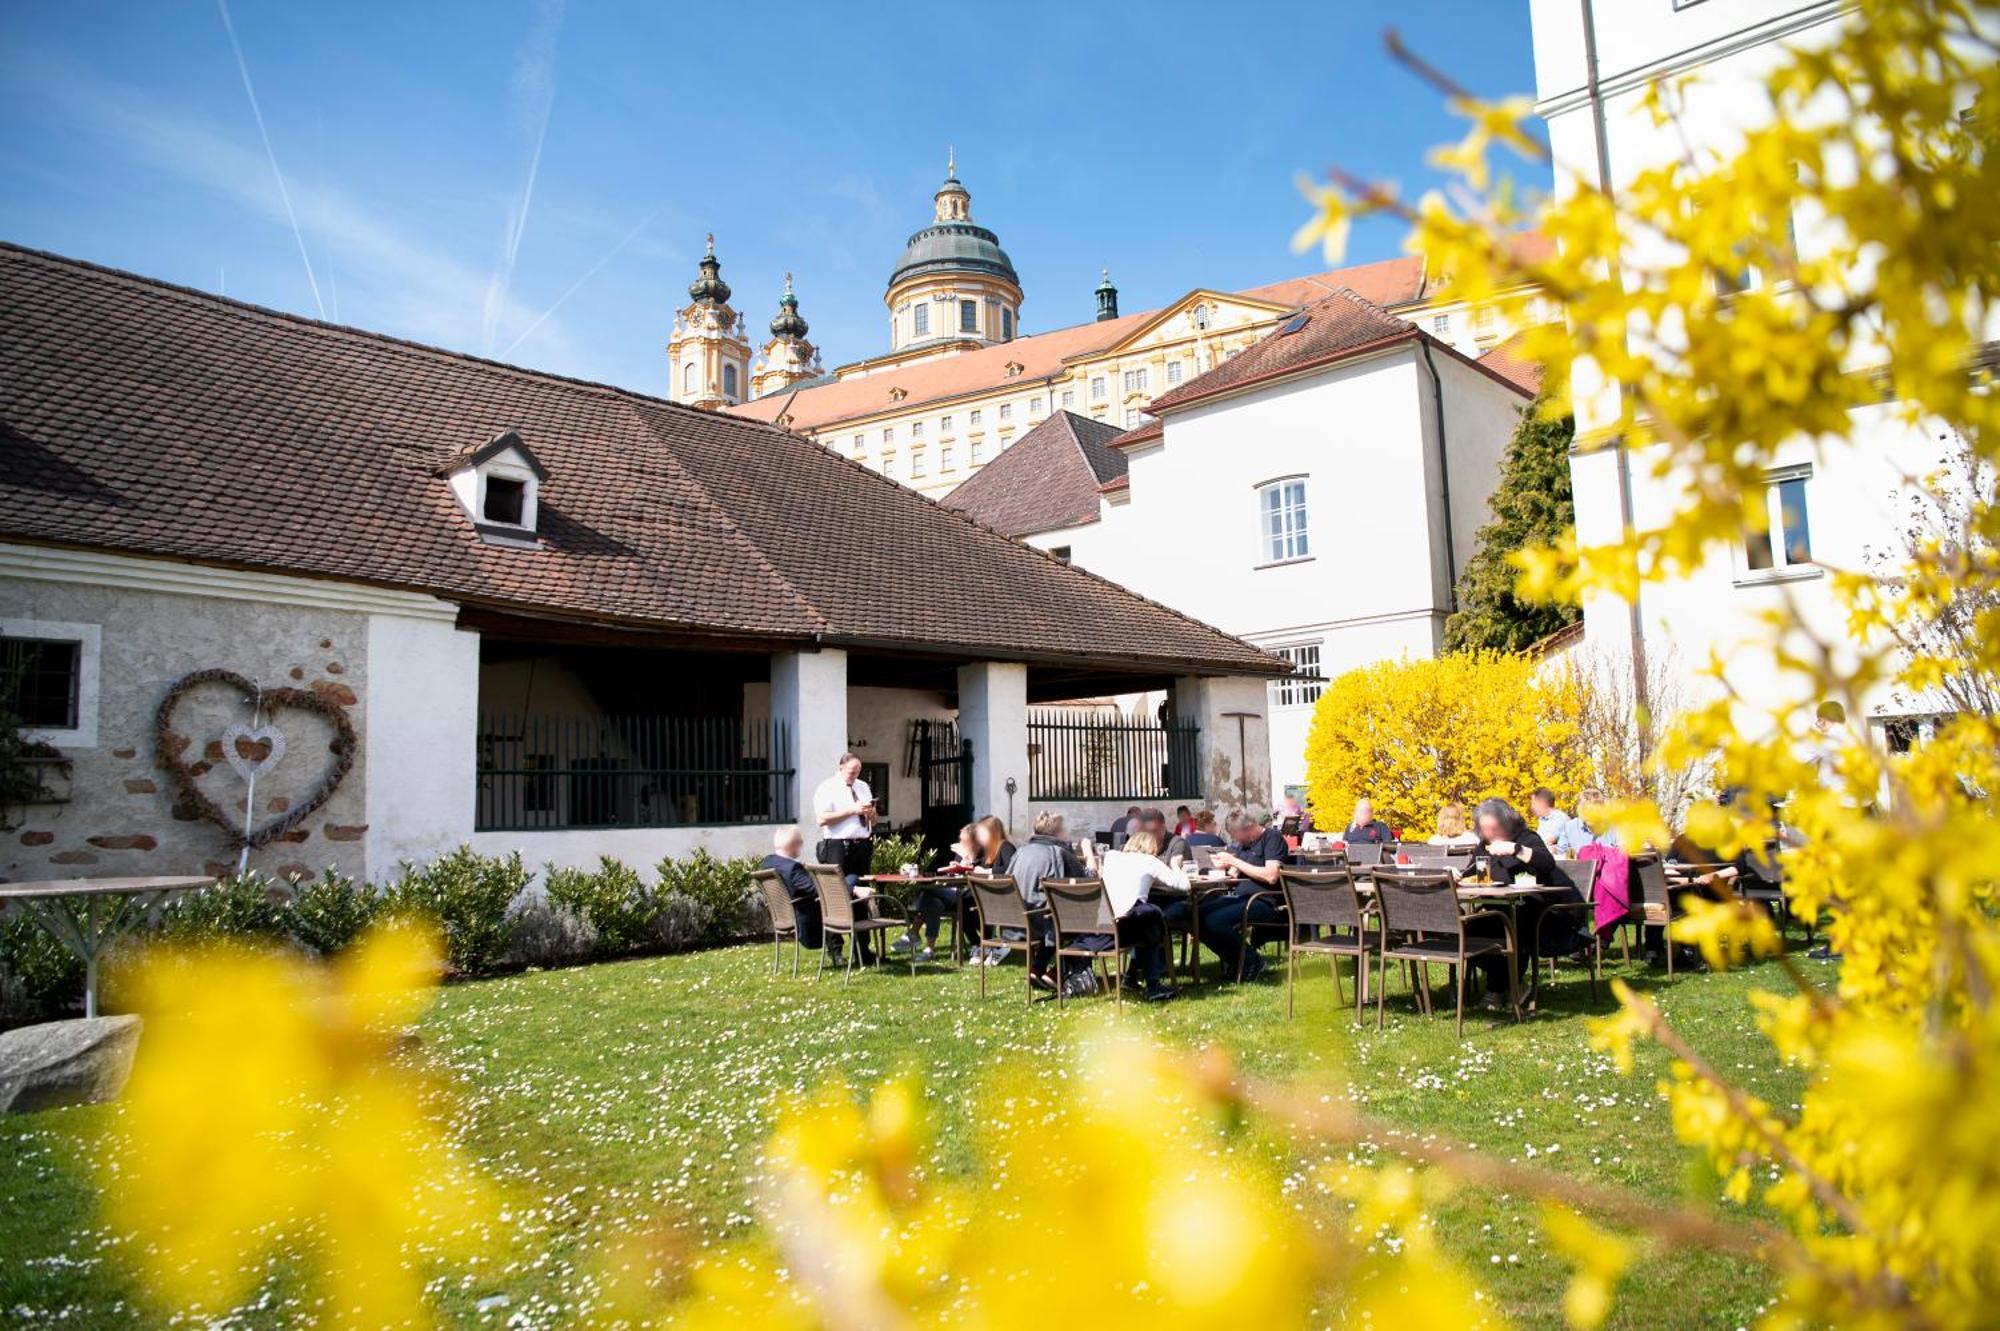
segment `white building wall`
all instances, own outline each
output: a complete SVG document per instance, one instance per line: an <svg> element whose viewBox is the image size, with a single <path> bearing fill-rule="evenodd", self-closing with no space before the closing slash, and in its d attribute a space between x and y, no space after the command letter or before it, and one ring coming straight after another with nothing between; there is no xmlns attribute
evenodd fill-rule
<svg viewBox="0 0 2000 1331"><path fill-rule="evenodd" d="M1735 152L1745 132L1769 122L1771 111L1763 80L1792 47L1828 40L1847 5L1776 0L1635 6L1593 0L1604 148L1612 189L1693 149L1698 156ZM1776 578L1749 573L1740 541L1712 551L1707 565L1689 577L1644 587L1636 616L1625 602L1598 596L1585 603L1586 652L1598 660L1628 662L1635 630L1653 671L1672 665L1690 702L1714 688L1698 674L1717 661L1745 703L1745 724L1814 701L1797 696L1797 682L1777 672L1758 613L1786 603L1825 636L1844 641L1844 624L1827 577L1812 569ZM1837 568L1865 569L1868 550L1894 538L1893 503L1899 472L1922 473L1941 456L1936 433L1906 428L1887 407L1857 413L1854 444L1827 453L1799 439L1776 462L1811 466L1806 492L1813 559ZM1624 529L1620 469L1629 470L1631 517L1640 530L1664 524L1686 495L1685 478L1654 475L1661 449L1632 454L1627 461L1605 444L1617 407L1580 365L1575 388L1579 451L1571 460L1579 540L1586 545L1615 543ZM1531 0L1541 113L1548 124L1560 191L1599 178L1597 121L1587 92L1584 9L1576 0ZM1679 123L1656 126L1639 104L1654 78L1672 80ZM1796 220L1801 251L1809 258L1814 248L1813 219L1802 212Z"/></svg>
<svg viewBox="0 0 2000 1331"><path fill-rule="evenodd" d="M363 752L366 769L366 871L371 878L387 876L401 859L421 863L451 850L472 836L475 817L478 710L480 691L479 635L458 630L451 621L377 613L367 619L367 648L371 669L368 730Z"/></svg>
<svg viewBox="0 0 2000 1331"><path fill-rule="evenodd" d="M1040 548L1070 547L1072 562L1268 649L1317 644L1325 677L1387 658L1432 656L1438 649L1456 575L1475 548L1503 453L1525 397L1441 349L1432 352L1445 395L1442 462L1430 370L1414 347L1399 348L1171 415L1162 442L1129 455L1129 501L1103 503L1099 521L1027 538ZM1262 546L1257 487L1284 476L1305 478L1310 552L1304 559L1273 563ZM1286 703L1274 688L1269 713L1267 794L1302 784L1309 701ZM1445 531L1447 477L1453 564L1447 565Z"/></svg>

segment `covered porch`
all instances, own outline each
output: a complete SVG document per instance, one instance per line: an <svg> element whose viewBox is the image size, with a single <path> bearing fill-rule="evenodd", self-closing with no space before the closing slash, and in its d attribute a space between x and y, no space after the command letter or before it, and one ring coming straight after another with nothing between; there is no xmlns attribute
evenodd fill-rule
<svg viewBox="0 0 2000 1331"><path fill-rule="evenodd" d="M945 841L966 818L993 814L1023 839L1041 808L1060 808L1077 832L1104 827L1133 802L1269 808L1263 681L1254 677L1165 673L1119 661L999 660L882 645L781 644L583 626L467 612L459 625L480 634L473 845L487 852L516 849L533 862L584 865L607 853L640 864L705 846L718 855L762 854L774 825L809 821L810 794L846 751L856 753L883 810L883 829ZM1064 704L1142 697L1164 701L1141 711Z"/></svg>

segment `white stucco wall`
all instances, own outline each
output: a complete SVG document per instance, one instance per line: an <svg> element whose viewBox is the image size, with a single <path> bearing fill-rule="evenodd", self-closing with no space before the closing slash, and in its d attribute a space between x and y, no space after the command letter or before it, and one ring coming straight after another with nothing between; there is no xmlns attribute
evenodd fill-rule
<svg viewBox="0 0 2000 1331"><path fill-rule="evenodd" d="M460 631L450 622L375 613L368 618L367 639L371 673L368 720L365 861L370 877L385 877L401 859L420 863L450 850L473 834L476 796L477 720L481 688L478 634Z"/></svg>
<svg viewBox="0 0 2000 1331"><path fill-rule="evenodd" d="M718 858L761 857L771 851L773 824L733 824L722 826L647 829L637 828L589 829L537 832L480 832L463 839L479 854L498 855L519 851L526 866L538 870L545 864L566 867L594 867L601 856L609 855L648 875L663 858L682 858L703 847Z"/></svg>
<svg viewBox="0 0 2000 1331"><path fill-rule="evenodd" d="M1008 662L981 662L958 667L959 735L973 744L973 778L969 801L976 816L991 814L1006 823L1011 837L1025 836L1028 824L1023 817L1028 804L1027 705L1027 671L1024 664ZM1011 797L1007 788L1010 782L1015 786Z"/></svg>
<svg viewBox="0 0 2000 1331"><path fill-rule="evenodd" d="M1523 396L1441 350L1432 352L1444 391L1445 439L1441 465L1430 371L1412 346L1403 347L1167 417L1163 442L1130 455L1130 501L1102 504L1099 521L1029 537L1039 547L1070 546L1072 562L1267 648L1317 643L1325 676L1387 658L1431 656L1438 649L1456 575L1473 549ZM1310 557L1271 565L1260 546L1257 486L1287 475L1306 479ZM1273 700L1265 759L1271 791L1302 783L1309 705L1280 706ZM1448 476L1455 568L1445 563L1445 480Z"/></svg>
<svg viewBox="0 0 2000 1331"><path fill-rule="evenodd" d="M771 661L769 693L772 717L790 725L798 778L794 784L797 818L810 829L811 819L807 816L814 786L833 772L848 743L847 654L839 649L775 654Z"/></svg>

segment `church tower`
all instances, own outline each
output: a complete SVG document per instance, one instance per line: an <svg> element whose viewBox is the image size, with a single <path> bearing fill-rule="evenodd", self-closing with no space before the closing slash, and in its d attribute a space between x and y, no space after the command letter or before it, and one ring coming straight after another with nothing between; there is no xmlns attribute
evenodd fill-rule
<svg viewBox="0 0 2000 1331"><path fill-rule="evenodd" d="M772 336L763 347L750 381L751 396L759 397L822 374L822 367L817 349L807 338L808 324L798 311L798 299L793 289L791 273L787 273L778 312L769 325Z"/></svg>
<svg viewBox="0 0 2000 1331"><path fill-rule="evenodd" d="M969 192L956 175L954 153L948 156L948 176L934 195L934 222L911 236L889 281L885 299L892 321L892 351L922 348L953 351L1010 341L1016 336L1023 295L1015 269L993 232L972 222Z"/></svg>
<svg viewBox="0 0 2000 1331"><path fill-rule="evenodd" d="M690 303L677 312L667 349L670 365L669 400L711 411L742 402L747 396L750 350L743 318L729 305L730 287L721 279L712 234L707 237L707 251L699 266L700 276L689 286Z"/></svg>

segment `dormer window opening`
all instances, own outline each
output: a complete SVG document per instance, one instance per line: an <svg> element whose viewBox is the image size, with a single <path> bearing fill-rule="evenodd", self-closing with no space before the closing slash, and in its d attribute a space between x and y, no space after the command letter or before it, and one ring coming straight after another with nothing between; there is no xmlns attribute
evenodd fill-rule
<svg viewBox="0 0 2000 1331"><path fill-rule="evenodd" d="M523 525L527 485L525 480L493 475L485 477L482 513L485 520L492 523L517 527Z"/></svg>

